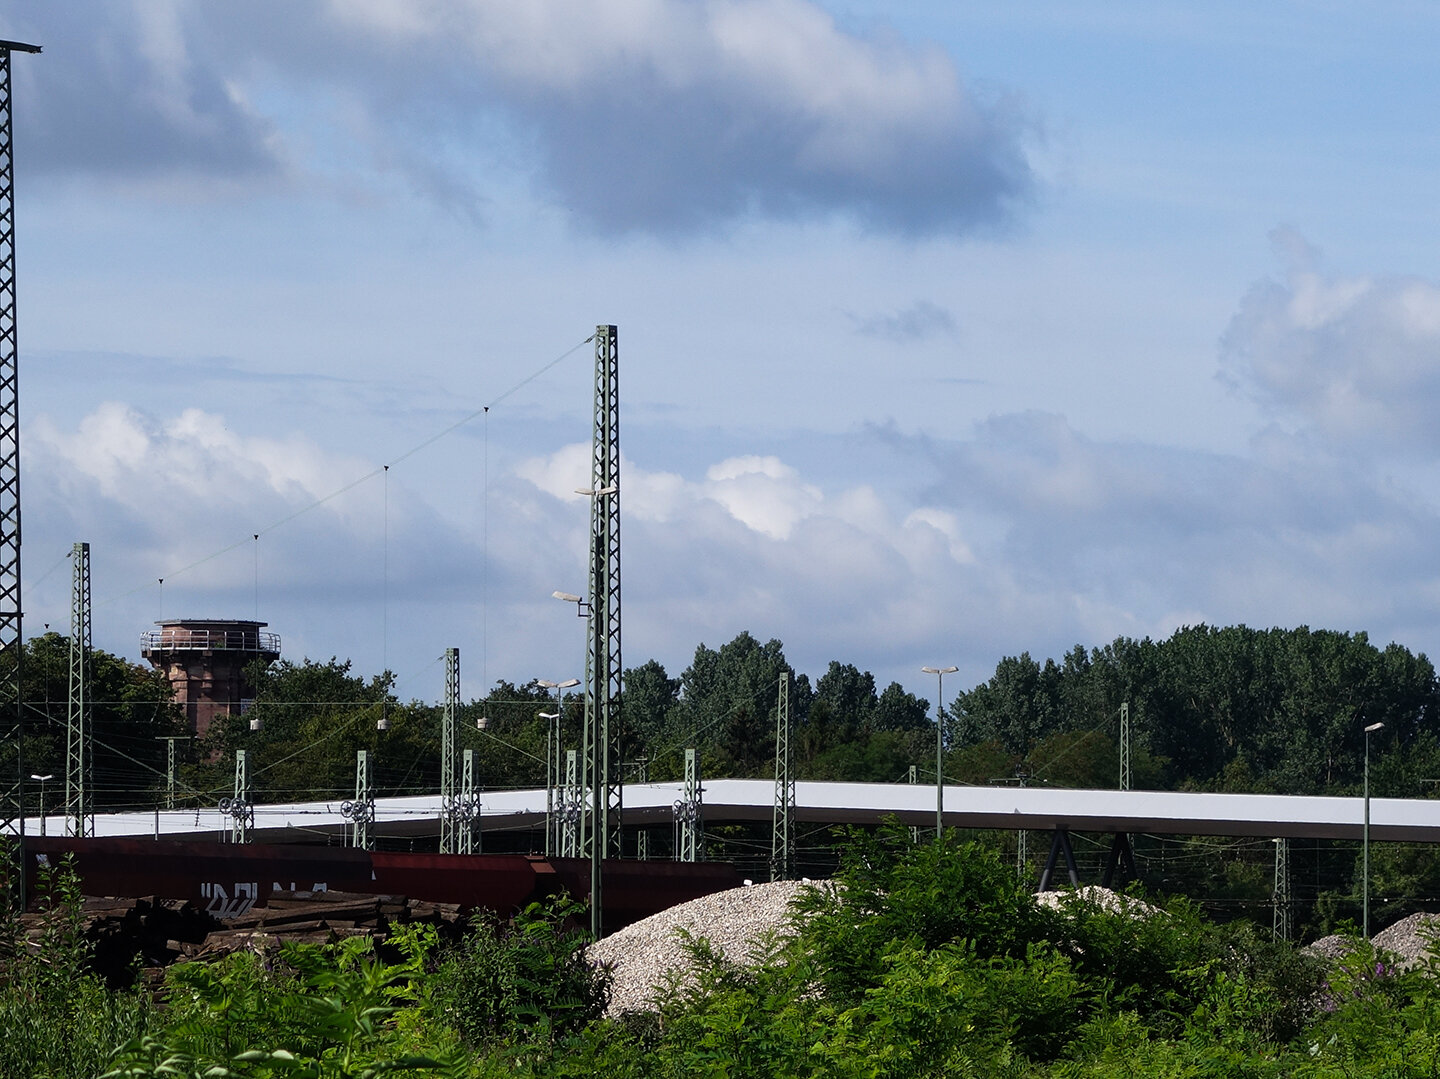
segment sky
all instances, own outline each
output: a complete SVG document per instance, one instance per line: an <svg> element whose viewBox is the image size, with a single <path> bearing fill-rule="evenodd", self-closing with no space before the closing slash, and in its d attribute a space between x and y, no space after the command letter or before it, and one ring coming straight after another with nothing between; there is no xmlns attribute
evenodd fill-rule
<svg viewBox="0 0 1440 1079"><path fill-rule="evenodd" d="M402 700L441 697L445 648L461 649L462 692L583 674L586 626L552 591L584 593L594 326L619 327L623 661L683 671L700 642L716 648L747 629L815 679L836 659L935 700L926 666L958 666L945 697L985 680L1004 655L1048 656L1204 622L1361 631L1433 655L1440 646L1440 258L1439 9L1426 3L868 2L777 0L74 0L46 5L3 0L0 36L45 48L13 59L26 635L69 628L71 544L91 543L95 644L138 661L140 634L162 617L259 618L280 634L287 659L347 657L362 674L394 670Z"/></svg>

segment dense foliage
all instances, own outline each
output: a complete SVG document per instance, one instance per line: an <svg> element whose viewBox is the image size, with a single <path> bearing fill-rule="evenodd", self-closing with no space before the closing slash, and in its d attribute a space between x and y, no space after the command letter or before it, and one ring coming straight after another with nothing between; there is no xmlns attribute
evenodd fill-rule
<svg viewBox="0 0 1440 1079"><path fill-rule="evenodd" d="M1440 743L1433 726L1440 713L1440 688L1431 661L1394 643L1380 650L1363 633L1200 626L1183 628L1163 642L1122 638L1102 648L1075 648L1060 661L1036 662L1028 653L1000 660L992 679L957 697L950 708L950 742L959 747L990 747L1008 763L1030 762L1034 773L1073 786L1112 786L1116 775L1113 754L1094 750L1113 745L1122 703L1129 705L1141 787L1310 794L1356 793L1361 779L1365 724L1384 722L1370 779L1377 795L1418 796L1429 793L1422 781L1440 774ZM1074 739L1087 731L1105 735L1087 752L1074 752ZM1071 752L1055 753L1068 740Z"/></svg>
<svg viewBox="0 0 1440 1079"><path fill-rule="evenodd" d="M81 917L81 899L74 875L63 869L42 867L38 888L45 920L37 940L27 943L14 910L13 895L0 893L0 1078L45 1077L87 1079L101 1073L116 1046L145 1029L154 1017L148 999L136 993L114 993L87 967L91 949L85 939Z"/></svg>
<svg viewBox="0 0 1440 1079"><path fill-rule="evenodd" d="M1395 644L1377 649L1363 633L1200 626L1183 628L1165 641L1119 639L1101 648L1075 647L1060 660L1037 661L1027 654L1000 659L992 677L949 702L945 733L947 777L982 784L1023 771L1032 782L1104 788L1117 782L1119 709L1127 704L1131 718L1135 785L1159 789L1352 794L1359 784L1366 722L1386 724L1373 746L1372 786L1378 795L1422 796L1440 770L1440 737L1431 728L1440 708L1440 684L1430 660ZM685 747L698 748L704 775L765 776L773 767L777 680L789 671L793 762L801 778L900 781L914 764L933 779L934 726L930 702L893 683L881 690L870 673L834 660L817 679L792 669L779 642L742 633L717 649L700 644L687 668L673 678L655 659L625 671L620 738L627 766L645 760L653 779L679 775ZM373 750L382 791L431 790L435 782L440 708L394 698L389 674L365 678L334 657L327 661L278 662L255 672L256 696L251 712L219 721L200 757L216 756L213 782L223 780L232 750L244 744L259 764L258 789L279 796L312 791L343 793L352 781L355 749ZM487 786L543 783L548 723L539 716L557 707L555 697L535 682L498 682L485 697L462 704L463 735ZM577 745L583 714L582 697L572 691L562 702L562 745ZM489 719L484 735L474 728L481 715Z"/></svg>
<svg viewBox="0 0 1440 1079"><path fill-rule="evenodd" d="M726 960L697 938L689 944L698 969L657 987L654 1012L600 1019L607 975L586 967L563 909L531 909L507 925L485 920L461 945L446 951L424 927L398 932L380 953L367 939L239 953L213 964L187 963L171 968L157 1008L139 991L111 993L85 973L86 946L74 918L76 899L62 875L42 951L19 947L13 920L0 927L5 975L0 981L0 1075L52 1079L171 1077L375 1077L387 1075L525 1079L597 1075L636 1079L724 1076L740 1079L869 1079L964 1075L1040 1079L1112 1076L1431 1077L1440 1054L1440 969L1404 970L1360 939L1339 962L1320 960L1258 934L1247 922L1215 925L1182 899L1153 907L1136 898L1104 905L1077 894L1057 908L1040 907L996 853L969 842L912 844L898 833L853 838L837 886L810 891L796 906L791 939L771 938L745 966Z"/></svg>
<svg viewBox="0 0 1440 1079"><path fill-rule="evenodd" d="M523 1037L542 1041L573 1034L603 1014L609 998L607 973L587 963L583 955L587 937L567 929L566 919L582 915L586 908L571 900L532 905L510 922L491 915L477 915L464 942L449 955L440 970L438 996L448 1022L466 1043L477 1048Z"/></svg>
<svg viewBox="0 0 1440 1079"><path fill-rule="evenodd" d="M163 737L185 734L183 717L172 702L169 684L160 672L147 665L136 665L101 649L92 649L89 697L96 750L92 778L93 801L98 809L153 805L163 789L166 757ZM63 802L71 661L69 639L53 631L26 640L21 658L22 694L25 704L26 734L24 742L25 775L52 775L46 806L48 813L60 813ZM16 775L15 743L0 743L0 776ZM31 782L27 801L37 813L40 789ZM11 661L8 652L0 662Z"/></svg>

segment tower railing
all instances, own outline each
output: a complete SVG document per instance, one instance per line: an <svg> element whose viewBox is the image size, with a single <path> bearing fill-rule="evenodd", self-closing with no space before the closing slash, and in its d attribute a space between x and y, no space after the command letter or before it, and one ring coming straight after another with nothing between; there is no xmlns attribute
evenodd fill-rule
<svg viewBox="0 0 1440 1079"><path fill-rule="evenodd" d="M189 629L180 626L141 632L141 654L187 650L234 650L254 652L281 652L281 638L279 634L267 631L228 629Z"/></svg>

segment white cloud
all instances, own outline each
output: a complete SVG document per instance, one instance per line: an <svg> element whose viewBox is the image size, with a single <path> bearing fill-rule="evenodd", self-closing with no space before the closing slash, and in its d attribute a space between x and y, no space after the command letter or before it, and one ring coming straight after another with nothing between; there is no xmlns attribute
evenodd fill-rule
<svg viewBox="0 0 1440 1079"><path fill-rule="evenodd" d="M932 530L943 538L946 551L951 559L960 564L973 564L976 559L973 552L962 536L958 518L953 514L933 508L922 508L911 512L904 522L907 535L924 536L925 530Z"/></svg>
<svg viewBox="0 0 1440 1079"><path fill-rule="evenodd" d="M993 417L962 439L909 441L887 434L887 449L911 462L896 474L936 476L925 490L857 485L830 489L775 455L724 458L691 477L623 466L628 654L683 665L696 641L721 642L743 629L784 640L803 670L854 656L887 677L904 677L906 665L941 642L978 679L1000 655L1021 650L1057 656L1075 643L1102 644L1119 635L1163 637L1182 624L1314 625L1368 631L1381 640L1411 634L1406 643L1424 650L1432 641L1413 637L1417 624L1440 630L1422 598L1440 592L1440 577L1429 554L1440 539L1440 518L1366 472L1271 430L1251 458L1086 438L1059 415L1026 413ZM523 472L541 487L561 456L583 462L583 448L528 463Z"/></svg>
<svg viewBox="0 0 1440 1079"><path fill-rule="evenodd" d="M73 435L61 430L47 417L37 418L26 451L39 456L41 468L55 468L73 484L93 481L100 496L152 514L167 504L189 510L254 505L258 496L265 496L273 505L305 503L328 494L346 481L371 471L364 463L331 459L300 437L282 440L241 436L229 428L224 417L192 408L163 423L119 402L107 402L82 419ZM163 475L163 495L154 480Z"/></svg>
<svg viewBox="0 0 1440 1079"><path fill-rule="evenodd" d="M1271 452L1253 460L1089 440L1052 415L993 417L964 439L906 443L890 434L890 451L910 461L899 475L934 474L927 491L862 485L828 488L777 455L728 456L686 475L622 462L626 658L631 666L653 656L678 672L699 642L722 643L743 629L782 640L800 669L819 672L831 658L858 662L888 681L944 652L979 680L1003 653L1059 654L1074 643L1099 644L1121 634L1162 636L1183 622L1319 625L1368 630L1378 639L1437 630L1428 602L1440 589L1431 554L1440 536L1440 520L1335 461L1286 450L1284 437L1270 433ZM588 513L576 489L588 480L588 446L573 444L493 476L482 529L448 524L434 508L447 492L415 489L424 467L396 469L386 493L374 480L248 543L255 526L280 521L369 468L323 452L302 436L257 439L234 430L222 416L191 409L162 420L110 403L66 429L40 419L27 432L27 556L34 567L60 557L77 536L95 542L98 595L127 595L96 624L127 637L155 616L152 582L164 574L167 610L268 618L297 653L354 655L358 668L421 672L448 645L464 646L471 692L484 692L483 679L551 677L570 647L580 656L584 626L548 596L555 589L583 591ZM38 617L61 617L64 582L52 576L33 600ZM431 696L439 690L416 683L404 690Z"/></svg>
<svg viewBox="0 0 1440 1079"><path fill-rule="evenodd" d="M773 539L783 540L788 538L798 523L818 510L823 497L817 488L801 483L797 472L774 457L748 456L728 459L708 469L702 494L723 506L735 519L748 527Z"/></svg>
<svg viewBox="0 0 1440 1079"><path fill-rule="evenodd" d="M1433 420L1440 406L1440 285L1412 278L1326 275L1315 266L1318 257L1308 248L1293 262L1284 280L1261 282L1249 291L1225 334L1221 364L1224 375L1283 421L1295 424L1338 449L1367 458L1394 454L1427 456L1440 446L1440 426Z"/></svg>

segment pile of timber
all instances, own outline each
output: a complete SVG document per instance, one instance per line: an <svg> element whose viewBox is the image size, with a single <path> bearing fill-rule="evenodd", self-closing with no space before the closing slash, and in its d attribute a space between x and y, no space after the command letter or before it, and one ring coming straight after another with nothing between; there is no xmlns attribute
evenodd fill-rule
<svg viewBox="0 0 1440 1079"><path fill-rule="evenodd" d="M273 948L284 942L325 943L352 936L369 936L383 943L393 926L416 923L434 924L443 939L458 939L464 929L459 905L416 900L405 897L329 891L323 892L272 892L266 907L253 907L245 914L224 920L195 947L180 950L185 958L207 959L246 948Z"/></svg>
<svg viewBox="0 0 1440 1079"><path fill-rule="evenodd" d="M383 944L394 926L417 923L434 925L442 941L455 941L462 937L466 922L458 905L417 900L395 895L386 896L332 891L324 892L276 892L267 897L268 906L257 906L236 917L219 919L189 901L151 897L114 899L86 897L80 924L92 950L92 968L113 986L132 984L138 972L146 982L159 981L165 967L182 960L212 960L239 950L274 951L284 942L321 944L347 937L368 936ZM24 914L21 925L31 948L42 952L45 929L53 914Z"/></svg>

